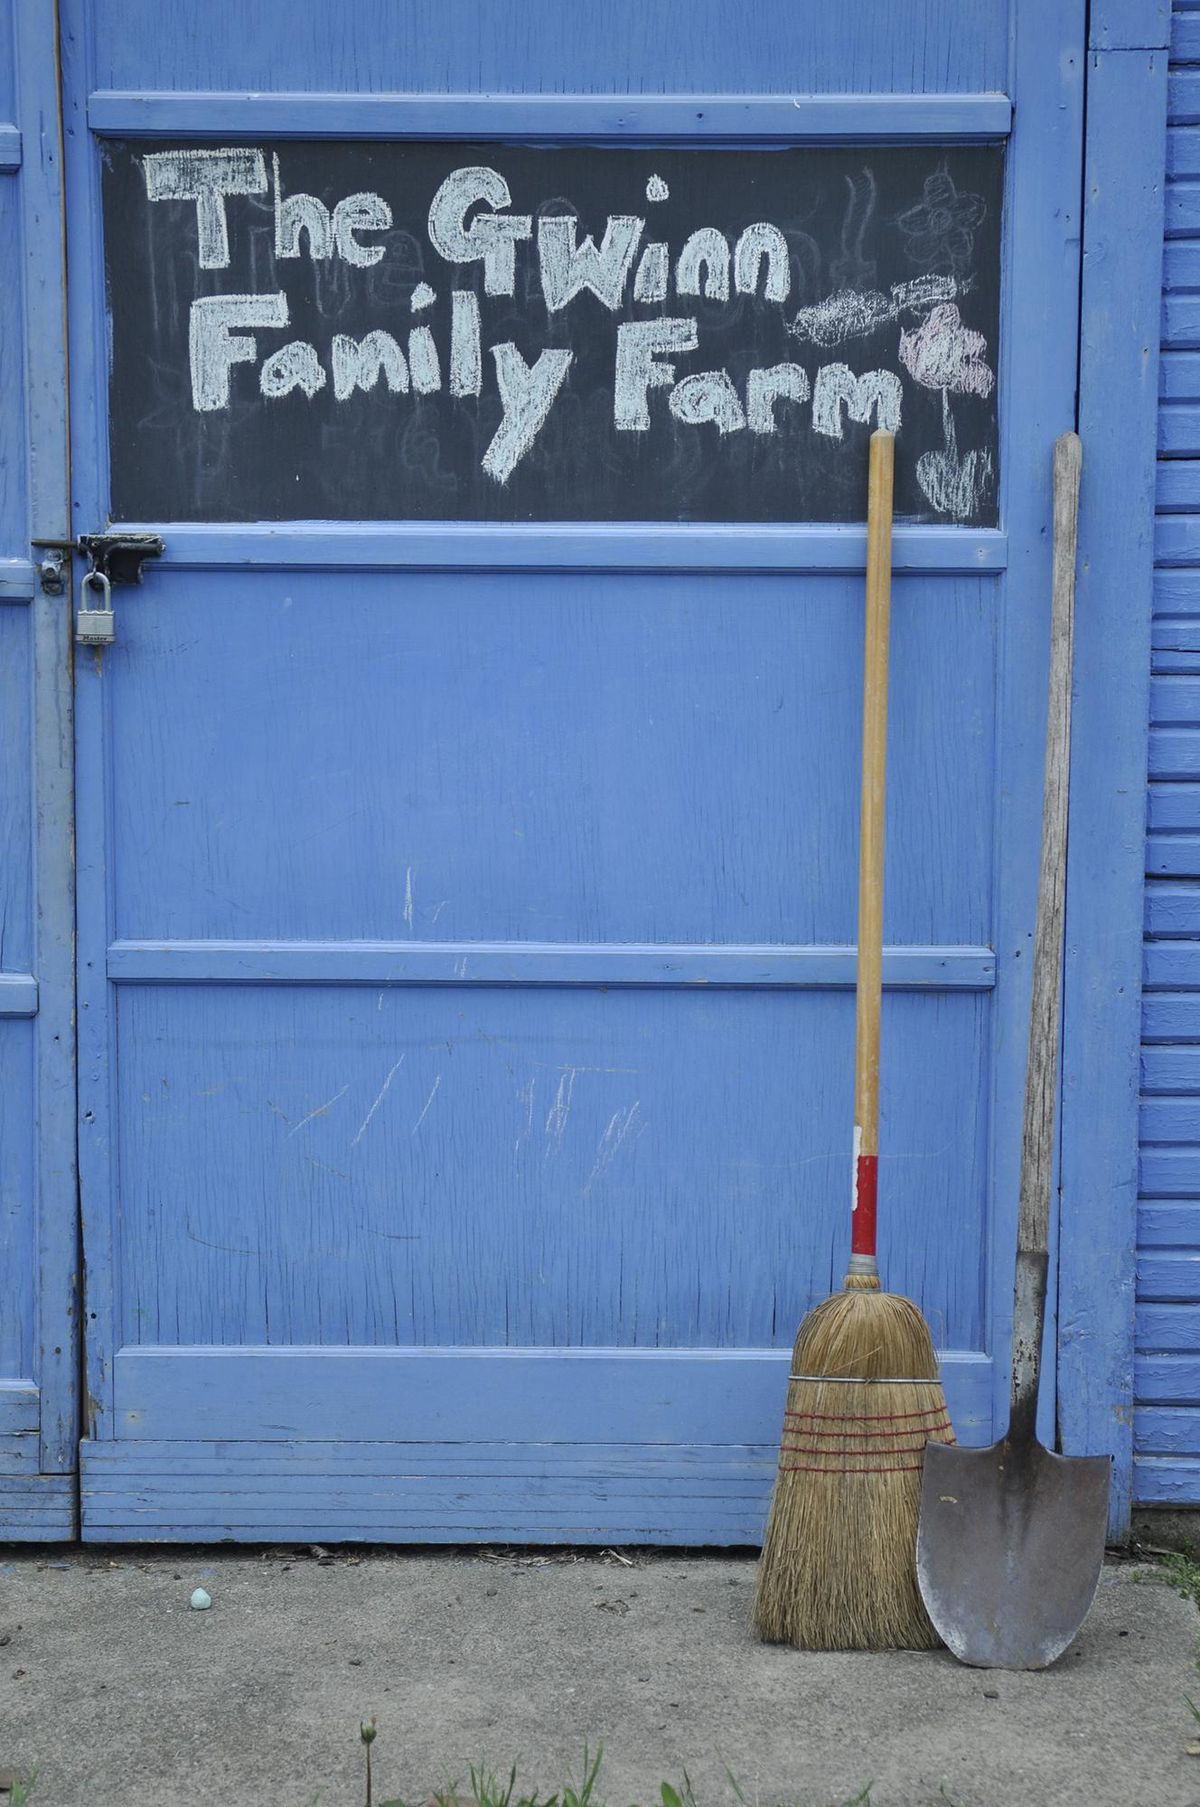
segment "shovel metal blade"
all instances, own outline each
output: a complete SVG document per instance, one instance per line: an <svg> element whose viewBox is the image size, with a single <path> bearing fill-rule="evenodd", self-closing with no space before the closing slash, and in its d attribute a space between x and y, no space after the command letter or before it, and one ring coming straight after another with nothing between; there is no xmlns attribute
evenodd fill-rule
<svg viewBox="0 0 1200 1807"><path fill-rule="evenodd" d="M925 1449L917 1553L919 1587L933 1625L953 1654L967 1665L1011 1669L1044 1669L1067 1648L1086 1617L1098 1585L1104 1550L1111 1465L1110 1457L1065 1457L1049 1452L1037 1440L1011 1440L978 1450L931 1443Z"/></svg>

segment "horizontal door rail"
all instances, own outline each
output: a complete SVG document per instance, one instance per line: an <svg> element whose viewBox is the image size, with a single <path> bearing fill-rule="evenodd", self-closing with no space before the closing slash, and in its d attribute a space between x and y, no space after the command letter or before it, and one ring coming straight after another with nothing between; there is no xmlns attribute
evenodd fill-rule
<svg viewBox="0 0 1200 1807"><path fill-rule="evenodd" d="M232 1439L337 1438L392 1442L512 1442L618 1444L774 1445L791 1349L426 1347L277 1345L203 1346L126 1345L115 1355L116 1437L188 1443L214 1437ZM957 1433L963 1442L987 1442L991 1429L991 1358L978 1350L940 1351L940 1366Z"/></svg>
<svg viewBox="0 0 1200 1807"><path fill-rule="evenodd" d="M151 941L119 940L108 948L107 973L115 983L232 983L378 985L519 985L850 989L855 982L855 949L850 946L599 944L511 942L400 943L392 942ZM989 990L995 985L995 955L991 948L971 946L922 946L885 949L883 975L887 987L914 990Z"/></svg>
<svg viewBox="0 0 1200 1807"><path fill-rule="evenodd" d="M475 570L492 568L556 571L724 571L832 574L865 570L865 528L857 525L804 527L785 524L401 523L386 525L280 522L241 524L121 523L123 530L160 532L166 543L161 565L209 569ZM1000 530L900 526L893 536L893 567L899 573L990 575L1005 570L1008 560L1008 536Z"/></svg>
<svg viewBox="0 0 1200 1807"><path fill-rule="evenodd" d="M38 983L34 974L14 972L0 973L0 1018L27 1018L38 1014Z"/></svg>
<svg viewBox="0 0 1200 1807"><path fill-rule="evenodd" d="M518 139L522 142L576 138L688 142L714 139L786 144L815 139L887 141L929 138L964 141L1003 138L1011 129L1012 101L1003 93L729 95L447 95L328 93L136 92L94 91L88 101L88 124L97 134L222 137L231 133L284 137L367 139L385 137Z"/></svg>
<svg viewBox="0 0 1200 1807"><path fill-rule="evenodd" d="M28 560L12 559L0 559L0 605L11 603L27 603L33 600L35 589L35 575L33 565Z"/></svg>

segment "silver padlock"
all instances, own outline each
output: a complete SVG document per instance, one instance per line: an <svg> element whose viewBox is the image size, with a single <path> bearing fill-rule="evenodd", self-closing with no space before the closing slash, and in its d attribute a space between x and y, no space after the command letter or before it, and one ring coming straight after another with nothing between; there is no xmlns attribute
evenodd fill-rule
<svg viewBox="0 0 1200 1807"><path fill-rule="evenodd" d="M79 645L100 646L112 644L115 640L115 620L111 598L111 582L107 575L93 568L83 576L80 586L80 604L76 616L76 640ZM91 606L94 593L100 606Z"/></svg>

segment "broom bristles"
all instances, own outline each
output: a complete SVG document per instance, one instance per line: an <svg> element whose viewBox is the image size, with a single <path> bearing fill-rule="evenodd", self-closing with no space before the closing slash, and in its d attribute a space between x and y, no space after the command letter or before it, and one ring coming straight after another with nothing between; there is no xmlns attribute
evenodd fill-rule
<svg viewBox="0 0 1200 1807"><path fill-rule="evenodd" d="M757 1577L753 1622L761 1638L809 1649L931 1648L939 1641L921 1601L916 1576L916 1542L922 1459L926 1440L954 1442L929 1329L917 1307L906 1298L876 1290L879 1282L857 1276L806 1316L795 1342L777 1477Z"/></svg>

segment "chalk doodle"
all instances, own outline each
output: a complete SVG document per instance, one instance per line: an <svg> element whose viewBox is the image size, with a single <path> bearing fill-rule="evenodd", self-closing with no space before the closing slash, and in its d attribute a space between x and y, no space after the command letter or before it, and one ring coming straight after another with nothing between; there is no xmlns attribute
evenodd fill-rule
<svg viewBox="0 0 1200 1807"><path fill-rule="evenodd" d="M905 240L908 257L914 265L933 272L962 275L971 268L976 233L986 218L988 208L981 196L971 193L961 193L944 165L924 181L922 200L899 215L897 224Z"/></svg>
<svg viewBox="0 0 1200 1807"><path fill-rule="evenodd" d="M937 513L955 520L969 519L992 488L994 472L991 454L986 448L974 448L962 457L958 452L957 439L947 390L942 391L944 445L942 449L923 453L918 461L917 474L919 484L930 505Z"/></svg>

